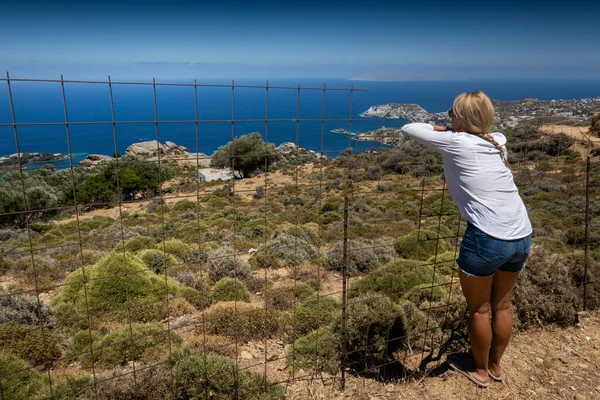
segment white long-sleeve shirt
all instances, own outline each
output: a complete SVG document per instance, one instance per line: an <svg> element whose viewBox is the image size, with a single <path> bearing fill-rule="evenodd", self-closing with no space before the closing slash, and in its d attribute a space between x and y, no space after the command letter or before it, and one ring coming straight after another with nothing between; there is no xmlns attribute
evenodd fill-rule
<svg viewBox="0 0 600 400"><path fill-rule="evenodd" d="M435 149L442 154L444 171L447 186L463 217L487 234L497 239L512 240L523 238L531 234L532 228L525 206L519 194L510 169L505 165L498 149L492 144L477 136L463 132L444 132L434 131L432 124L413 123L402 126L402 132L428 147ZM506 137L501 133L489 133L504 149L506 154Z"/></svg>

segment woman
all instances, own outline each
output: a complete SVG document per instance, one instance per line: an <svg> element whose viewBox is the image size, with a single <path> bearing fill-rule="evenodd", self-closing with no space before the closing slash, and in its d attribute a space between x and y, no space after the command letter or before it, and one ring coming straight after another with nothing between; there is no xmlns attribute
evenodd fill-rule
<svg viewBox="0 0 600 400"><path fill-rule="evenodd" d="M502 382L501 359L509 341L512 330L512 316L510 308L510 296L519 274L524 267L530 248L532 229L524 203L520 197L507 161L506 138L502 133L488 133L493 122L494 110L491 101L483 92L478 90L459 95L448 112L452 120L453 129L421 123L406 124L402 129L403 133L425 145L434 148L442 154L446 184L463 217L468 221L457 261L462 290L467 302L469 313L468 325L473 357L472 362L465 364L451 362L450 366L481 387L488 387L491 379ZM489 313L491 309L493 319L490 325Z"/></svg>

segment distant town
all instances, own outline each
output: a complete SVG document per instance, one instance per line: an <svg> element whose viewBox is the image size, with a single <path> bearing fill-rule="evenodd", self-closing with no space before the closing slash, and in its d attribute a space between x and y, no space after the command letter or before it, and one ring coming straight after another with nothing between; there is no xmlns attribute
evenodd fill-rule
<svg viewBox="0 0 600 400"><path fill-rule="evenodd" d="M567 100L542 100L531 98L511 101L493 100L495 111L495 127L500 128L513 127L519 125L559 124L564 125L589 125L591 118L600 111L600 97ZM360 115L364 117L391 119L404 119L410 122L420 122L444 125L451 122L447 112L431 113L416 104L391 103L383 105L374 105ZM398 128L387 128L383 125L381 128L371 131L358 134L357 140L374 140L390 145L398 145L403 142L404 138Z"/></svg>
<svg viewBox="0 0 600 400"><path fill-rule="evenodd" d="M496 113L495 125L499 127L513 127L520 124L558 123L568 125L588 124L591 118L600 111L600 97L591 98L564 100L542 100L530 98L511 101L493 100ZM446 112L431 113L416 104L389 103L391 104L372 106L360 115L364 117L372 117L392 119L405 119L411 122L427 122L445 124L451 122Z"/></svg>

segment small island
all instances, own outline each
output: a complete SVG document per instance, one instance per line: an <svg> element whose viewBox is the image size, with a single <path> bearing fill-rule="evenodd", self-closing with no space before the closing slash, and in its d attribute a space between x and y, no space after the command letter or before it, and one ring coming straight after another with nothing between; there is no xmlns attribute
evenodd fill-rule
<svg viewBox="0 0 600 400"><path fill-rule="evenodd" d="M19 155L21 165L30 163L47 162L58 161L66 159L68 157L66 155L59 153L50 153L28 152L24 152L22 153L16 153L8 155L0 156L0 167L7 167L12 166L19 165Z"/></svg>
<svg viewBox="0 0 600 400"><path fill-rule="evenodd" d="M360 132L352 132L348 131L343 128L335 128L337 129L333 129L329 132L343 134L354 136L356 136L360 134Z"/></svg>

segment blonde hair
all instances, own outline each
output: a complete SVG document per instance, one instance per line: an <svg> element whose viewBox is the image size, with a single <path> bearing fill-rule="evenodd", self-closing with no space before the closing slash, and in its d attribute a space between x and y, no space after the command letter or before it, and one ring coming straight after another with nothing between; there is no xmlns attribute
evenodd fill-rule
<svg viewBox="0 0 600 400"><path fill-rule="evenodd" d="M463 93L456 97L452 106L453 120L454 127L456 131L463 131L477 136L491 143L499 152L506 166L508 166L508 162L504 148L495 141L489 132L494 120L494 108L492 103L488 96L480 90Z"/></svg>

